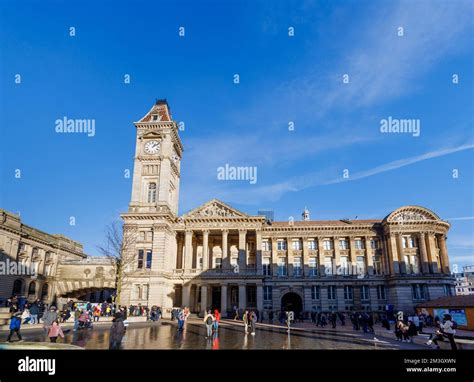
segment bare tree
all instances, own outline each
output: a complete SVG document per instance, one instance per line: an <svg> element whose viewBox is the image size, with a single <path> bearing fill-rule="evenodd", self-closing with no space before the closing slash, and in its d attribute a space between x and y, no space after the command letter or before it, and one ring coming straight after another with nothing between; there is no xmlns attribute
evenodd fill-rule
<svg viewBox="0 0 474 382"><path fill-rule="evenodd" d="M127 272L134 260L134 252L136 237L134 228L124 227L122 221L115 221L105 227L105 245L97 247L100 253L111 260L114 266L116 278L115 279L116 298L115 300L117 304L120 304L120 298L122 286L126 280Z"/></svg>

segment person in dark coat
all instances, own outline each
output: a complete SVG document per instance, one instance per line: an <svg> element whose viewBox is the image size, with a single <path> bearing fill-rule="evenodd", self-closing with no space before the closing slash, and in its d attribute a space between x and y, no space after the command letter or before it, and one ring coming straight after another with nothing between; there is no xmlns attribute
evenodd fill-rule
<svg viewBox="0 0 474 382"><path fill-rule="evenodd" d="M122 316L120 313L116 313L114 320L113 318L113 323L110 329L109 345L109 349L115 350L119 350L121 347L121 343L126 330L124 325Z"/></svg>
<svg viewBox="0 0 474 382"><path fill-rule="evenodd" d="M30 308L30 318L31 316L30 324L35 324L39 323L38 315L40 310L38 304L36 300L35 302L33 302Z"/></svg>

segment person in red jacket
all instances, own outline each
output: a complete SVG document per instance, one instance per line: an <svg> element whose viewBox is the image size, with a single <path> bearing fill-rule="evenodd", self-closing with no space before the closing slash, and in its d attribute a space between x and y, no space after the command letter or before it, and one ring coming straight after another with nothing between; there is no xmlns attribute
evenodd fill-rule
<svg viewBox="0 0 474 382"><path fill-rule="evenodd" d="M214 323L214 331L217 332L218 330L220 320L221 316L217 308L216 310L215 308L214 313L215 320Z"/></svg>

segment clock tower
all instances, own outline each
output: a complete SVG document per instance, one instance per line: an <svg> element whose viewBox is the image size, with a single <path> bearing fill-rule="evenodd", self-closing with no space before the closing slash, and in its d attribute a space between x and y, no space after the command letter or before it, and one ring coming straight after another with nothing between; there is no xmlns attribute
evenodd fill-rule
<svg viewBox="0 0 474 382"><path fill-rule="evenodd" d="M167 276L176 266L177 241L174 226L177 221L180 178L180 160L182 156L183 148L178 132L177 123L172 119L167 101L159 99L139 121L134 123L136 130L136 139L132 188L128 212L121 214L123 221L122 268L118 303L127 305L160 306L172 306L172 299L170 293L173 289L173 282Z"/></svg>
<svg viewBox="0 0 474 382"><path fill-rule="evenodd" d="M129 208L129 212L152 212L168 210L172 214L177 215L178 211L180 172L180 160L182 155L183 147L179 137L177 123L172 120L169 107L166 100L158 100L143 118L134 123L137 131L136 138L132 192Z"/></svg>

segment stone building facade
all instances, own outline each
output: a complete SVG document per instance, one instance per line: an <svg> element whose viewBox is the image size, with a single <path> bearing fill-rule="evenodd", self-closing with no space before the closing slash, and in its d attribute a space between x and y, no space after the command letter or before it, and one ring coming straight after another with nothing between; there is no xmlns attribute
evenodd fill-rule
<svg viewBox="0 0 474 382"><path fill-rule="evenodd" d="M379 220L334 220L328 221L310 220L309 211L304 210L301 221L270 222L263 216L251 216L215 199L181 216L178 215L179 188L183 149L177 123L172 119L167 101L158 101L144 117L135 123L137 135L131 200L128 211L122 215L124 222L124 237L133 238L123 254L128 260L121 288L121 304L158 305L168 309L174 306L189 306L193 312L201 313L209 307L219 308L224 314L234 308L279 309L337 311L365 310L384 311L388 306L411 313L419 302L454 293L454 280L450 273L446 241L446 235L450 226L427 208L416 206L402 206Z"/></svg>
<svg viewBox="0 0 474 382"><path fill-rule="evenodd" d="M25 298L29 301L39 299L48 304L54 303L59 304L67 298L82 298L89 299L92 295L98 293L103 296L115 288L115 265L110 259L101 257L89 257L84 253L82 244L62 235L47 233L22 223L20 217L16 214L0 209L0 302L3 306L4 301L14 295Z"/></svg>

